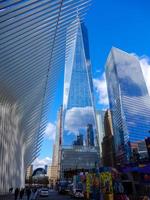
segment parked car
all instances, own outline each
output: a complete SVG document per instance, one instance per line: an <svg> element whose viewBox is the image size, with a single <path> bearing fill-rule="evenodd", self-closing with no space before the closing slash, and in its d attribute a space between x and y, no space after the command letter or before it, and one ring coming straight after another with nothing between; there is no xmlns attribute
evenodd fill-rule
<svg viewBox="0 0 150 200"><path fill-rule="evenodd" d="M69 187L69 195L73 198L80 198L80 199L84 198L83 187L82 188L82 183L78 183L77 187L76 185L76 188L74 184L70 184Z"/></svg>
<svg viewBox="0 0 150 200"><path fill-rule="evenodd" d="M49 190L46 188L42 188L40 191L40 196L48 196L49 194Z"/></svg>
<svg viewBox="0 0 150 200"><path fill-rule="evenodd" d="M84 198L84 194L82 190L80 189L76 189L74 192L74 197L77 198Z"/></svg>

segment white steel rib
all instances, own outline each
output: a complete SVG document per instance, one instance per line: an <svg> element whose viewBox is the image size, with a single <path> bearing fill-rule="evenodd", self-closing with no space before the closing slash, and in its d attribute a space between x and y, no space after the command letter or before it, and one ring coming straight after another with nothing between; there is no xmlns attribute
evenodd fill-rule
<svg viewBox="0 0 150 200"><path fill-rule="evenodd" d="M64 66L66 39L66 30L70 23L74 23L70 30L72 37L68 43L68 45L72 45L72 41L74 37L75 28L77 24L76 19L77 13L81 20L82 20L91 1L89 0L4 0L0 1L0 192L7 192L10 187L19 187L24 186L24 178L25 170L30 163L38 156L43 138L44 131L47 123L47 113L48 105L53 99L59 72L61 72Z"/></svg>

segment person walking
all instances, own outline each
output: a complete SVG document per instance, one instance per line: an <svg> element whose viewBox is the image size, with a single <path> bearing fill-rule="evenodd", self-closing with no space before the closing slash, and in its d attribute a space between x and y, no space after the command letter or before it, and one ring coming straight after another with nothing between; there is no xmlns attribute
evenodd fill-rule
<svg viewBox="0 0 150 200"><path fill-rule="evenodd" d="M15 200L17 200L19 193L19 188L16 188L15 191L14 195L15 193Z"/></svg>
<svg viewBox="0 0 150 200"><path fill-rule="evenodd" d="M27 199L28 200L30 200L31 190L32 189L28 188L26 189Z"/></svg>
<svg viewBox="0 0 150 200"><path fill-rule="evenodd" d="M29 199L34 200L37 198L37 189L35 187L33 190L32 188L31 197L31 198Z"/></svg>
<svg viewBox="0 0 150 200"><path fill-rule="evenodd" d="M12 193L13 192L13 188L12 186L9 190L9 193Z"/></svg>
<svg viewBox="0 0 150 200"><path fill-rule="evenodd" d="M24 193L24 188L22 188L20 192L20 200L22 200Z"/></svg>

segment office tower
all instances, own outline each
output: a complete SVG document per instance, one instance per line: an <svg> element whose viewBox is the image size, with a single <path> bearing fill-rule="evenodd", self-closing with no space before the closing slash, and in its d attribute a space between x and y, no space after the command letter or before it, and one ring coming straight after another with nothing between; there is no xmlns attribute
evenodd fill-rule
<svg viewBox="0 0 150 200"><path fill-rule="evenodd" d="M88 4L88 0L78 1L80 0L71 0L59 1L55 0L37 1L32 0L28 1L1 1L1 16L0 27L1 31L0 40L0 115L1 122L0 127L0 193L8 192L9 188L24 187L25 181L25 172L27 168L39 154L43 136L47 123L47 117L48 105L52 100L59 80L58 76L63 69L63 66L65 54L66 30L70 24L76 17L76 12L82 18ZM72 28L71 32L74 36L74 31Z"/></svg>
<svg viewBox="0 0 150 200"><path fill-rule="evenodd" d="M50 180L51 177L51 165L49 165L47 169L47 175Z"/></svg>
<svg viewBox="0 0 150 200"><path fill-rule="evenodd" d="M77 139L73 142L73 146L74 145L81 146L79 145L83 146L83 136L84 135L80 134L78 136L77 134Z"/></svg>
<svg viewBox="0 0 150 200"><path fill-rule="evenodd" d="M45 171L47 175L48 166L46 165L45 165Z"/></svg>
<svg viewBox="0 0 150 200"><path fill-rule="evenodd" d="M56 130L55 143L55 147L54 151L55 151L54 155L55 159L55 165L58 165L59 161L60 153L60 149L62 137L62 115L63 109L62 111L62 106L61 106L57 114L57 121Z"/></svg>
<svg viewBox="0 0 150 200"><path fill-rule="evenodd" d="M30 177L32 177L33 171L33 165L31 165L27 167L26 174L26 180L29 180Z"/></svg>
<svg viewBox="0 0 150 200"><path fill-rule="evenodd" d="M110 110L108 110L105 112L104 119L104 128L105 132L102 142L102 160L103 166L107 166L114 167L115 165L115 154L114 143L113 132L111 116Z"/></svg>
<svg viewBox="0 0 150 200"><path fill-rule="evenodd" d="M72 141L76 139L76 135L79 133L83 134L84 139L85 141L86 133L85 129L88 123L93 125L95 128L95 119L93 105L93 90L92 83L91 66L90 64L87 30L84 24L81 24L79 19L77 17L76 33L75 38L71 45L66 47L67 54L66 56L67 58L65 64L64 90L63 108L64 112L64 119L63 130L64 128L63 137L63 145L71 145ZM70 33L67 34L67 40L71 39ZM68 134L70 134L69 136L68 138Z"/></svg>
<svg viewBox="0 0 150 200"><path fill-rule="evenodd" d="M55 142L53 146L53 153L52 162L51 169L53 172L52 171L53 177L52 175L54 183L58 178L59 180L60 168L60 161L61 145L62 129L62 106L61 106L57 114L57 120L56 131Z"/></svg>
<svg viewBox="0 0 150 200"><path fill-rule="evenodd" d="M87 146L94 146L94 133L92 124L88 124L87 127Z"/></svg>
<svg viewBox="0 0 150 200"><path fill-rule="evenodd" d="M52 165L51 164L48 168L47 174L49 181L49 183L55 185L55 184L58 179L57 174L58 174L58 170L56 166Z"/></svg>
<svg viewBox="0 0 150 200"><path fill-rule="evenodd" d="M57 161L56 156L57 156L56 153L56 146L57 145L53 144L53 152L52 161L52 165L55 165Z"/></svg>
<svg viewBox="0 0 150 200"><path fill-rule="evenodd" d="M83 136L84 135L80 134L78 135L77 136L77 145L79 145L83 146Z"/></svg>
<svg viewBox="0 0 150 200"><path fill-rule="evenodd" d="M59 168L58 163L58 158L59 150L58 150L56 145L57 141L55 139L55 144L53 146L53 150L52 163L49 167L49 176L48 174L50 181L51 179L51 182L55 183L58 178L58 166ZM57 132L56 134L56 139L57 137Z"/></svg>
<svg viewBox="0 0 150 200"><path fill-rule="evenodd" d="M144 78L141 68L140 64L136 57L132 55L120 50L116 48L112 48L107 60L106 67L106 76L110 108L112 119L115 147L116 159L120 165L120 163L127 163L131 161L133 156L134 148L138 143L145 140L149 136L150 124L150 99Z"/></svg>
<svg viewBox="0 0 150 200"><path fill-rule="evenodd" d="M91 162L90 153L89 154L89 158L87 157L85 161L82 158L82 151L84 151L86 146L86 140L87 124L91 124L93 128L93 132L91 135L91 143L94 148L94 139L96 136L96 132L95 113L93 103L93 85L92 80L90 60L88 40L87 30L84 24L80 22L79 18L77 16L76 23L76 32L74 36L74 39L69 46L68 44L68 40L69 42L71 35L69 31L67 35L66 57L65 68L64 87L63 110L64 110L63 121L63 142L62 159L63 159L62 163L62 167L71 168L76 166L76 162L78 161L78 168L90 167L89 164ZM80 145L71 145L74 144L78 144L75 142L77 133L83 134L83 142L84 146ZM79 156L76 148L81 148L82 150ZM98 159L95 155L94 158ZM69 146L66 149L65 146ZM80 157L80 162L78 159ZM71 159L74 158L74 160Z"/></svg>

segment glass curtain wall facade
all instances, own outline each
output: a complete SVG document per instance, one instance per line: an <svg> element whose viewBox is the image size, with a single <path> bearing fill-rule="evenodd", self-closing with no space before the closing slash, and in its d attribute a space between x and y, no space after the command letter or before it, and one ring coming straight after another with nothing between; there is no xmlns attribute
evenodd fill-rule
<svg viewBox="0 0 150 200"><path fill-rule="evenodd" d="M100 110L96 110L96 116L98 131L98 140L99 146L100 158L102 158L102 144L103 138L105 134L104 123L104 119L105 111Z"/></svg>
<svg viewBox="0 0 150 200"><path fill-rule="evenodd" d="M84 144L86 140L86 130L88 124L92 124L95 130L95 120L93 102L93 93L92 82L91 69L89 57L89 51L87 34L87 30L84 24L81 24L79 19L77 18L76 34L72 45L67 59L66 60L65 68L64 89L64 99L63 103L64 117L64 126L63 141L63 145L72 145L75 138L76 140L76 135L83 134ZM70 35L68 34L67 38L69 39Z"/></svg>
<svg viewBox="0 0 150 200"><path fill-rule="evenodd" d="M44 133L47 123L48 108L53 99L60 72L63 68L65 58L66 30L70 24L76 19L76 12L82 19L88 6L88 0L52 0L31 0L29 1L1 1L0 6L0 90L0 172L0 192L8 192L9 187L24 187L25 173L26 169L39 154ZM72 25L70 31L72 34L71 41L73 36L74 30Z"/></svg>
<svg viewBox="0 0 150 200"><path fill-rule="evenodd" d="M64 155L61 157L66 158L65 152L65 148L71 148L71 154L74 158L74 162L77 162L78 157L80 157L78 163L78 168L81 168L82 156L83 151L85 155L86 147L88 150L93 149L97 146L96 137L96 133L95 112L93 102L93 87L90 62L89 49L87 30L84 24L80 22L80 20L77 16L76 23L77 23L74 38L70 46L67 45L66 54L65 70L64 85L64 91L63 108L64 112L63 129L63 141ZM86 144L88 139L87 128L90 123L93 129L93 141L92 146ZM75 167L77 163L72 163L72 159L70 156L71 160L64 164L67 167ZM82 143L79 145L72 145L77 143L76 138L82 138ZM86 159L86 163L84 167L88 168L88 162L90 162L90 157L88 161L86 157ZM69 31L67 35L67 40L69 40L71 36ZM81 152L81 153L76 154L76 150ZM65 162L65 159L62 161ZM83 164L82 162L82 168Z"/></svg>
<svg viewBox="0 0 150 200"><path fill-rule="evenodd" d="M120 50L116 48L112 48L107 60L106 65L106 76L110 108L112 117L113 128L115 145L115 150L117 159L120 163L121 161L128 162L133 159L134 153L136 151L142 159L143 154L140 154L140 142L145 143L145 139L150 136L149 129L150 131L150 99L140 64L136 57L132 55Z"/></svg>

